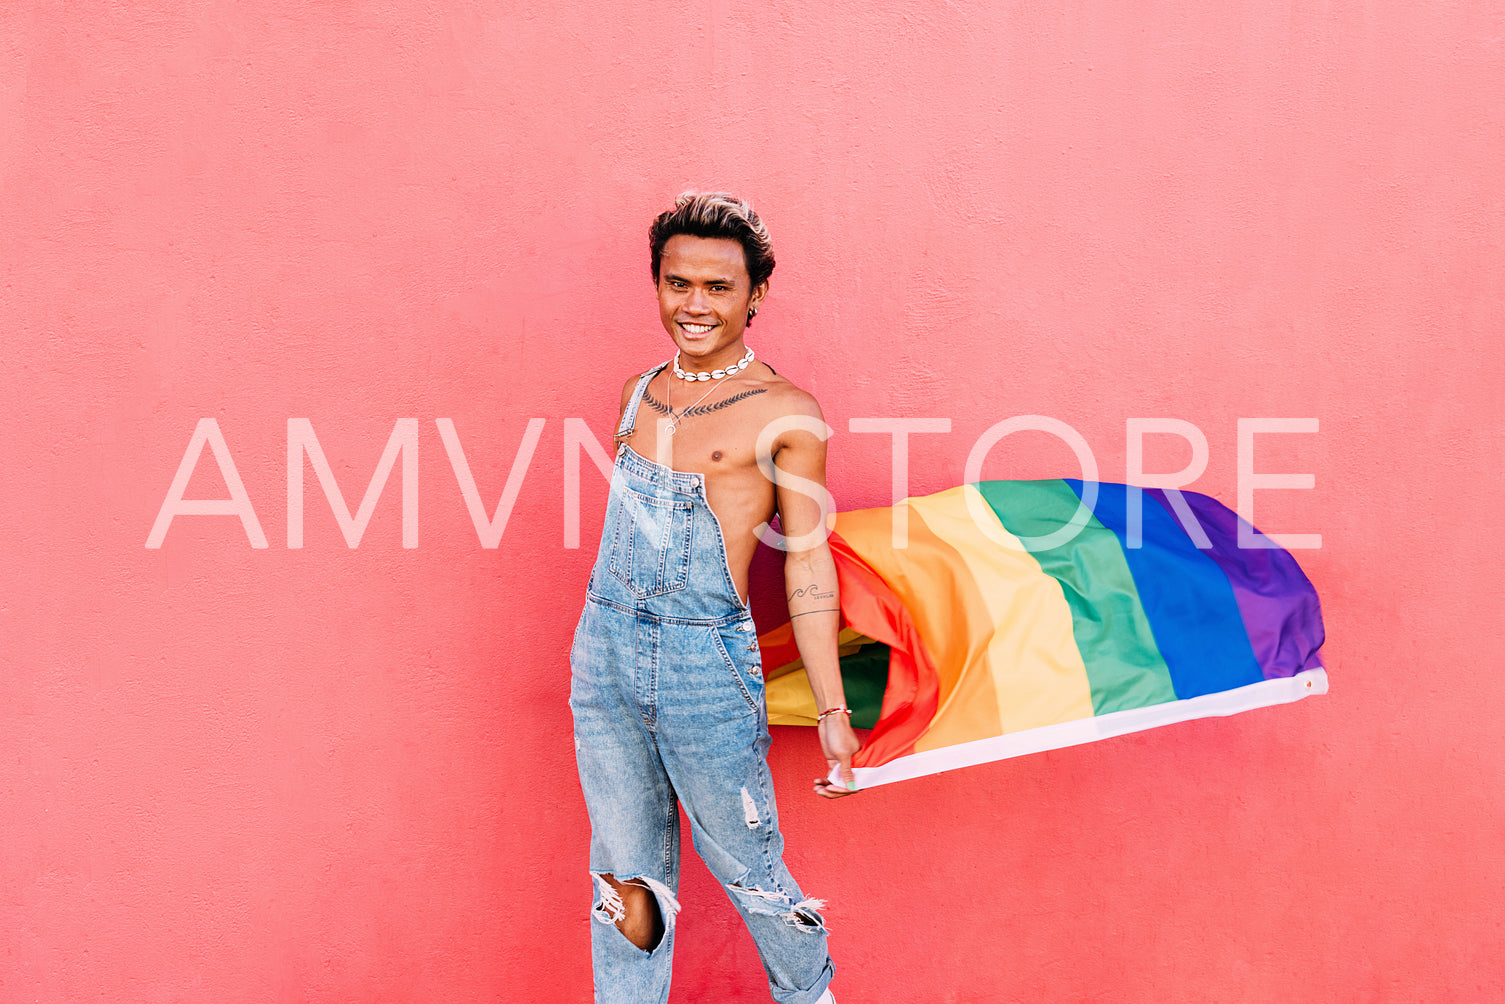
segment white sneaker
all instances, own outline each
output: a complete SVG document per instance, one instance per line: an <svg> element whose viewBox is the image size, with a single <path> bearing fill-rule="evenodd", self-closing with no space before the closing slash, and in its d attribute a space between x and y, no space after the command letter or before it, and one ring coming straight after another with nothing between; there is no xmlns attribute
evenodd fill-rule
<svg viewBox="0 0 1505 1004"><path fill-rule="evenodd" d="M828 987L821 998L816 1001L816 1004L836 1004L835 998Z"/></svg>

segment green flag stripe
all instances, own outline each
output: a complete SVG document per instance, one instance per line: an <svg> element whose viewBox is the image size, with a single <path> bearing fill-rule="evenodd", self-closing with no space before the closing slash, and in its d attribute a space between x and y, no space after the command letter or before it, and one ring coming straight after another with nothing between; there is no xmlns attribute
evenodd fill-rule
<svg viewBox="0 0 1505 1004"><path fill-rule="evenodd" d="M877 723L887 685L890 654L889 646L875 641L862 646L856 651L840 658L840 667L847 706L852 710L851 723L853 727L871 729Z"/></svg>
<svg viewBox="0 0 1505 1004"><path fill-rule="evenodd" d="M1025 543L1043 571L1059 582L1072 614L1074 637L1087 671L1095 714L1142 707L1177 700L1170 674L1155 640L1117 536L1093 517L1081 529L1074 540L1063 546L1040 550ZM1081 501L1063 480L978 482L977 488L1007 530L1020 538L1047 536L1071 521Z"/></svg>

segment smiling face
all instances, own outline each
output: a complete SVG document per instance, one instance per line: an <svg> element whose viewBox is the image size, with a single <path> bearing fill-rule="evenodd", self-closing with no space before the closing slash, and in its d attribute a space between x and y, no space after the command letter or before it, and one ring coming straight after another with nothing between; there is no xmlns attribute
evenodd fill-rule
<svg viewBox="0 0 1505 1004"><path fill-rule="evenodd" d="M681 234L673 236L664 244L657 288L662 323L680 351L685 362L693 362L696 369L724 368L745 353L742 341L749 310L755 308L767 292L768 282L752 287L740 242L727 238L703 238Z"/></svg>

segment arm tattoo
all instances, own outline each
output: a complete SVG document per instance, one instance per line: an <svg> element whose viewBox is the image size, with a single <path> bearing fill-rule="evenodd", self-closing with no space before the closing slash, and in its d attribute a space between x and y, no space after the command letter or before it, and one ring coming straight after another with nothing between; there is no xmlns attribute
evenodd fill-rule
<svg viewBox="0 0 1505 1004"><path fill-rule="evenodd" d="M834 591L828 590L823 592L819 591L819 585L812 582L810 585L798 588L790 592L788 596L788 600L793 600L807 595L815 599L828 599L834 596Z"/></svg>
<svg viewBox="0 0 1505 1004"><path fill-rule="evenodd" d="M750 388L715 402L695 405L680 413L680 417L692 417L711 413L730 406L748 397L766 393L766 388ZM653 410L662 415L671 415L671 410L666 404L657 400L651 393L645 391L644 399Z"/></svg>
<svg viewBox="0 0 1505 1004"><path fill-rule="evenodd" d="M791 620L800 616L817 613L828 612L839 612L839 608L821 608L816 610L809 610L791 614Z"/></svg>

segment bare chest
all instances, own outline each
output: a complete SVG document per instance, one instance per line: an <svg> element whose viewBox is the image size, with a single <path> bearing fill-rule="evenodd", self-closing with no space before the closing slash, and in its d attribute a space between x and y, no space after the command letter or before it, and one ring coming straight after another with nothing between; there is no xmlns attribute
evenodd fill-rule
<svg viewBox="0 0 1505 1004"><path fill-rule="evenodd" d="M719 393L705 393L696 385L667 386L656 380L643 397L628 444L637 453L673 470L704 476L708 500L720 517L725 509L753 512L773 511L774 486L757 465L757 446L763 423L765 389L757 385L714 387Z"/></svg>

